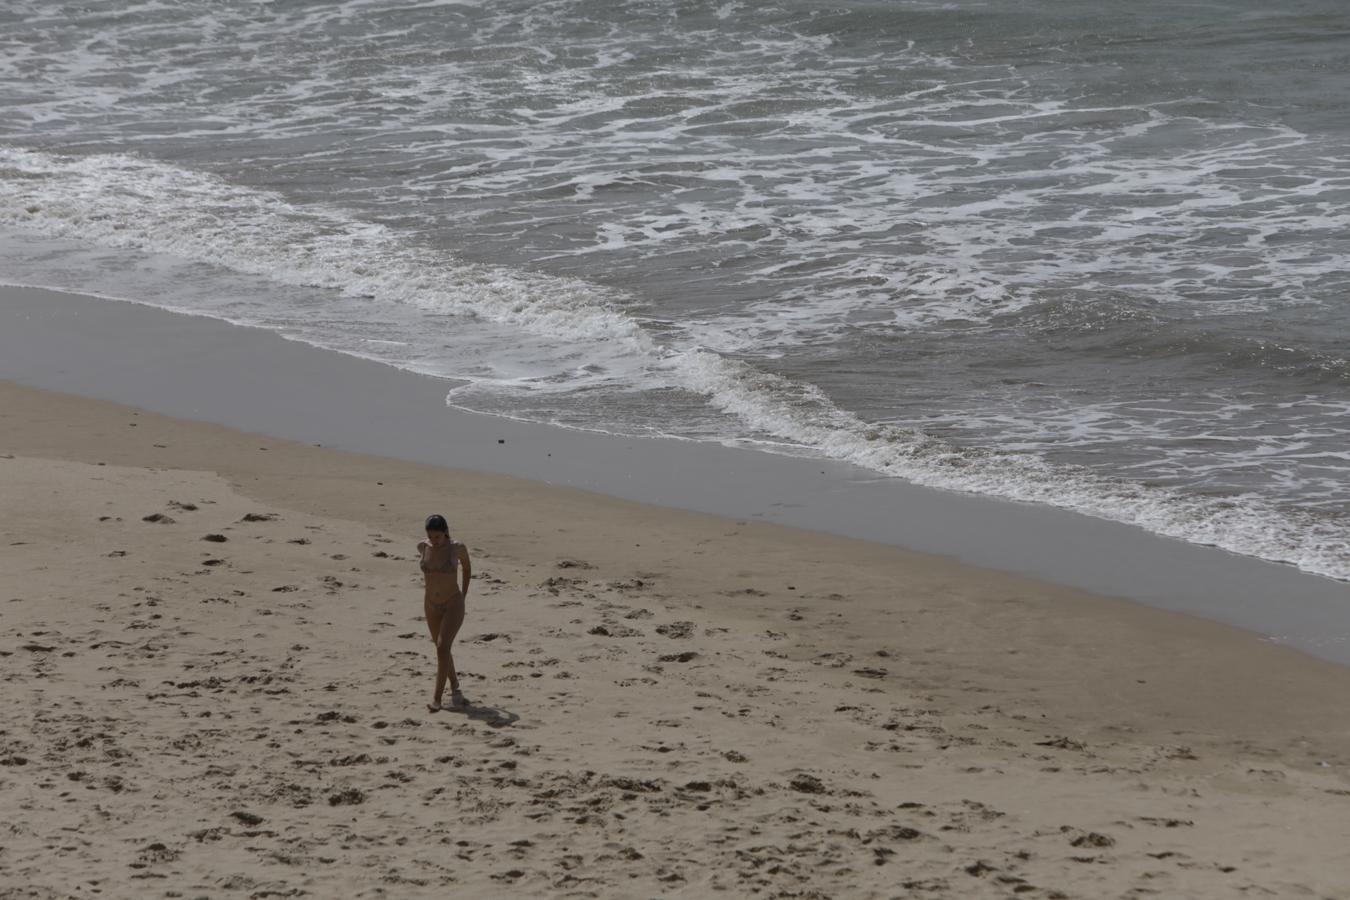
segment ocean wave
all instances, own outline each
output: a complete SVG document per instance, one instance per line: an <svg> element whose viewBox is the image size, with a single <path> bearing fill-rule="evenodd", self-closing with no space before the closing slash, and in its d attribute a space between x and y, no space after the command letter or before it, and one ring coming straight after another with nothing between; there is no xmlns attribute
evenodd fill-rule
<svg viewBox="0 0 1350 900"><path fill-rule="evenodd" d="M957 446L919 431L865 422L836 406L814 386L794 382L703 351L685 355L679 363L690 385L755 430L814 449L825 456L924 486L1053 506L1137 526L1157 534L1267 560L1288 563L1310 573L1350 581L1350 526L1344 517L1315 511L1282 509L1255 494L1208 497L1101 476L1082 467L1049 464L1039 456Z"/></svg>
<svg viewBox="0 0 1350 900"><path fill-rule="evenodd" d="M0 58L0 77L15 93L10 134L96 146L100 140L224 166L207 146L218 141L308 206L334 186L312 176L338 158L349 175L336 192L364 217L408 218L448 243L467 236L493 260L593 280L596 271L677 283L692 255L713 271L719 300L748 300L743 317L732 302L707 319L706 334L722 334L728 349L819 345L856 319L904 330L942 329L954 322L985 326L1056 291L1128 290L1205 315L1299 303L1335 304L1344 289L1340 254L1319 252L1347 230L1340 198L1350 181L1341 148L1268 118L1253 123L1195 116L1197 98L1126 83L1100 97L1084 90L1097 77L1118 78L1117 64L1050 63L1034 81L1010 58L969 45L957 10L938 4L749 7L709 0L678 5L580 0L403 6L358 2L283 4L269 11L207 3L52 5L18 0L14 39ZM1033 4L1016 14L985 8L968 24L1000 33L1047 11ZM1138 38L1133 17L1113 25Z"/></svg>
<svg viewBox="0 0 1350 900"><path fill-rule="evenodd" d="M269 278L285 284L331 289L349 298L381 300L434 313L468 316L514 326L560 341L618 342L633 354L652 354L655 346L638 324L609 305L603 288L583 282L461 262L447 253L408 244L394 230L316 205L297 206L278 194L238 187L211 175L124 154L63 156L0 146L0 222L60 237L76 237L106 246L162 253Z"/></svg>

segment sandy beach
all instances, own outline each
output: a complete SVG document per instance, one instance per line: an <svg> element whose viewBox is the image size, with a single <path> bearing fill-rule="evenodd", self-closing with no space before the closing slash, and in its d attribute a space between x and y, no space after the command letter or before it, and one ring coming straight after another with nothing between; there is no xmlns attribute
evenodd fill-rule
<svg viewBox="0 0 1350 900"><path fill-rule="evenodd" d="M10 813L0 843L0 897L303 896L812 897L1344 897L1350 881L1343 836L1350 800L1350 672L1227 626L887 547L770 525L648 506L539 483L327 450L6 383L0 384L1 670L7 683L0 733L0 796ZM434 661L413 553L423 515L443 511L475 557L475 579L456 656L472 706L465 712L427 712Z"/></svg>

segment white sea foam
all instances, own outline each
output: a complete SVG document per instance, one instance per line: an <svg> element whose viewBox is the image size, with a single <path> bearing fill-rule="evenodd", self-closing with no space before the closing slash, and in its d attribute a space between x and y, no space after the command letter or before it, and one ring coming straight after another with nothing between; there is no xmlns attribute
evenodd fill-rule
<svg viewBox="0 0 1350 900"><path fill-rule="evenodd" d="M1048 505L1135 525L1155 533L1265 559L1289 563L1309 572L1350 580L1350 532L1341 519L1278 509L1257 495L1208 498L1162 488L1151 488L1123 479L1105 479L1083 468L1050 465L1035 455L958 448L917 431L867 423L840 409L813 386L793 383L705 352L695 352L680 360L687 379L717 406L732 413L758 431L814 449L828 456L922 485Z"/></svg>
<svg viewBox="0 0 1350 900"><path fill-rule="evenodd" d="M214 4L93 4L94 11L117 13L92 42L42 3L19 1L18 11L46 41L14 42L8 84L25 93L14 114L45 123L43 134L134 136L144 147L247 135L264 136L250 165L306 179L301 160L326 167L337 153L329 135L362 178L348 186L366 211L430 207L428 229L445 208L476 225L474 236L507 257L552 224L568 239L541 242L528 262L555 262L574 274L624 264L678 271L683 255L744 251L765 263L744 270L724 260L729 284L744 284L753 300L750 321L781 312L783 326L717 319L748 342L809 343L836 332L842 303L908 330L990 321L1044 291L1134 290L1204 315L1259 308L1260 302L1327 302L1344 268L1337 254L1271 253L1292 236L1345 233L1346 161L1288 126L1204 121L1181 111L1184 102L1112 106L1037 87L1010 67L946 55L902 33L848 46L813 27L816 15L767 8L749 20L736 4L620 4L625 27L616 30L611 11L585 2L448 5L429 23L473 38L431 55L395 23L418 8L359 2L290 9L268 17ZM356 28L372 54L391 57L353 73L338 36ZM1214 244L1233 250L1233 223L1248 229L1235 245L1248 251L1251 265L1224 263ZM224 90L243 52L259 89ZM397 173L396 190L363 187L387 170ZM42 89L30 89L26 72L42 71ZM554 194L568 190L583 204L560 204ZM550 41L559 33L569 34L565 56ZM892 72L894 83L877 90L877 72ZM644 68L646 54L664 61Z"/></svg>
<svg viewBox="0 0 1350 900"><path fill-rule="evenodd" d="M374 298L436 314L460 315L523 328L562 347L569 341L621 344L626 354L652 354L652 342L634 321L606 305L601 288L580 282L463 263L446 254L406 245L389 229L319 207L299 208L278 195L235 187L219 178L122 154L67 157L0 147L0 222L60 237L76 237L106 246L161 253L266 277L285 284L332 289L351 299Z"/></svg>

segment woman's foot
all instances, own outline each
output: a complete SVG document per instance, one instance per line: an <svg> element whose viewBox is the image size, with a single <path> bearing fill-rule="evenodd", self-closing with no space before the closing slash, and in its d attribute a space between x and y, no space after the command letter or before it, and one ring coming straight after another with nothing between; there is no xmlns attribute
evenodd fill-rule
<svg viewBox="0 0 1350 900"><path fill-rule="evenodd" d="M468 703L462 692L458 689L453 689L451 695L451 708L461 708L467 705Z"/></svg>
<svg viewBox="0 0 1350 900"><path fill-rule="evenodd" d="M439 711L443 709L442 702L438 699L436 699L428 704L428 711L433 712Z"/></svg>

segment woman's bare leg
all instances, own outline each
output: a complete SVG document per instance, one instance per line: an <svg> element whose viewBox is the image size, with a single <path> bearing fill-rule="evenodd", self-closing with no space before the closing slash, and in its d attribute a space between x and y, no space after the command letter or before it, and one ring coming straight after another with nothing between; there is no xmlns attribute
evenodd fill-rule
<svg viewBox="0 0 1350 900"><path fill-rule="evenodd" d="M439 641L438 636L442 627L446 607L442 605L438 606L428 602L424 602L424 609L426 620L432 640L437 644L438 671L435 683L434 699L429 709L434 711L440 708L441 689L444 682L442 654L439 649Z"/></svg>
<svg viewBox="0 0 1350 900"><path fill-rule="evenodd" d="M434 707L440 707L446 682L448 679L452 693L459 691L459 680L454 664L451 648L465 617L465 604L462 596L446 602L438 623L439 629L436 637L438 666L433 703Z"/></svg>

